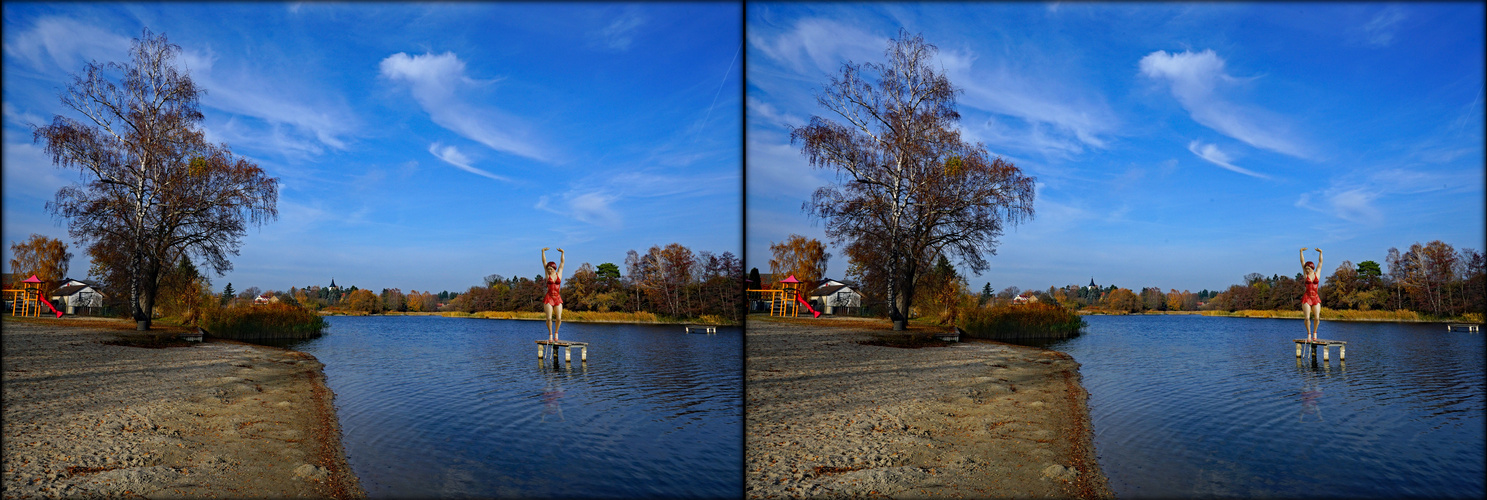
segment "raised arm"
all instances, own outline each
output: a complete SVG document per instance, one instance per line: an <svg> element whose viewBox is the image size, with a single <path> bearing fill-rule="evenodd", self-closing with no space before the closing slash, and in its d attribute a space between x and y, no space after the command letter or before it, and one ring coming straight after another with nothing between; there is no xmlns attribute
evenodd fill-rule
<svg viewBox="0 0 1487 500"><path fill-rule="evenodd" d="M1302 266L1304 267L1305 263L1305 259L1304 252L1309 249L1305 247L1304 247L1300 249L1299 256L1300 254L1299 260Z"/></svg>
<svg viewBox="0 0 1487 500"><path fill-rule="evenodd" d="M565 263L565 251L561 248L557 248L560 254L558 272L561 277L564 273Z"/></svg>
<svg viewBox="0 0 1487 500"><path fill-rule="evenodd" d="M548 250L548 247L544 247L541 252L541 266L544 270L544 275L548 261L545 255L546 250Z"/></svg>
<svg viewBox="0 0 1487 500"><path fill-rule="evenodd" d="M1318 276L1320 277L1322 272L1323 266L1323 257L1322 250L1319 248L1314 249L1318 252L1317 271Z"/></svg>

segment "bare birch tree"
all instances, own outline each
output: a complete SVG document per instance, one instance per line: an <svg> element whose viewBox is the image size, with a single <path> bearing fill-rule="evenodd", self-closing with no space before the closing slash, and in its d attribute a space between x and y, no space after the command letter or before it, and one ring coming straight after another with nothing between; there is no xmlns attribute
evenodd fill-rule
<svg viewBox="0 0 1487 500"><path fill-rule="evenodd" d="M224 145L207 144L198 126L203 117L198 98L204 93L174 61L181 48L147 30L132 43L130 62L101 64L90 61L61 96L62 105L82 116L82 121L58 114L48 126L33 126L35 138L58 166L80 170L84 182L62 187L48 207L54 214L70 220L69 233L79 241L120 247L131 312L140 330L149 329L162 270L189 254L220 275L233 267L226 255L236 255L248 222L258 226L276 217L277 179L269 177L256 165L236 156Z"/></svg>
<svg viewBox="0 0 1487 500"><path fill-rule="evenodd" d="M873 262L857 262L866 273L864 283L882 283L894 329L906 329L918 275L940 255L951 255L977 274L989 268L984 254L993 254L1005 224L1016 224L1033 217L1034 181L1013 164L991 156L982 144L971 145L961 140L955 103L957 91L946 77L931 66L937 48L902 30L885 51L887 63L846 64L817 97L817 103L838 116L841 122L813 115L808 125L791 130L792 143L799 142L812 167L837 171L839 183L819 188L803 209L825 221L827 236L836 244L846 244L848 256L871 257Z"/></svg>

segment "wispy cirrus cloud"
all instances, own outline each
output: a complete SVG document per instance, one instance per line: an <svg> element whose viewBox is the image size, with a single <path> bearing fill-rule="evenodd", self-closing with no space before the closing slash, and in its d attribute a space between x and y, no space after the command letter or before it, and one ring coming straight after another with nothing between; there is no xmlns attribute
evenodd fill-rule
<svg viewBox="0 0 1487 500"><path fill-rule="evenodd" d="M433 142L429 148L429 152L441 160L464 171L496 180L509 182L510 179L473 166L470 159L453 145L445 146L438 142Z"/></svg>
<svg viewBox="0 0 1487 500"><path fill-rule="evenodd" d="M957 103L967 109L962 124L970 139L981 140L995 146L1027 150L1047 155L1066 157L1089 148L1106 148L1108 137L1116 127L1115 114L1097 92L1079 88L1059 78L1002 58L983 58L970 49L948 50L942 48L931 64L945 74L963 93ZM764 56L779 62L795 71L801 80L819 80L823 74L838 74L840 63L881 61L889 39L858 28L831 20L809 18L797 21L789 30L774 36L751 33L748 42ZM750 108L766 119L794 119L750 102Z"/></svg>
<svg viewBox="0 0 1487 500"><path fill-rule="evenodd" d="M401 52L384 58L379 65L381 76L390 80L407 84L414 98L435 123L466 138L480 143L494 150L540 161L550 161L549 154L536 145L530 138L530 128L520 120L501 111L479 106L463 96L463 89L496 81L477 81L466 75L466 64L451 51L436 55L431 53L413 56Z"/></svg>
<svg viewBox="0 0 1487 500"><path fill-rule="evenodd" d="M1351 176L1334 180L1327 189L1303 193L1299 196L1295 206L1326 214L1353 223L1377 226L1383 223L1387 217L1395 215L1409 216L1400 210L1410 205L1407 198L1437 193L1468 194L1475 192L1480 196L1483 177L1480 170L1428 170L1412 168L1389 168L1373 171L1363 176ZM1377 205L1391 200L1406 202L1392 204L1397 209L1386 212Z"/></svg>
<svg viewBox="0 0 1487 500"><path fill-rule="evenodd" d="M1205 144L1197 140L1189 142L1188 150L1198 157L1223 168L1231 171L1250 176L1263 179L1270 179L1269 176L1237 166L1232 163L1232 158L1215 144Z"/></svg>
<svg viewBox="0 0 1487 500"><path fill-rule="evenodd" d="M238 134L217 134L250 141L262 138L268 142L247 144L268 151L282 150L286 144L294 145L287 150L307 154L319 154L327 147L339 150L346 149L346 137L353 133L356 119L346 106L334 103L336 98L296 89L286 93L286 87L298 85L293 79L280 74L267 74L241 69L216 68L217 55L209 49L183 46L175 63L188 71L195 84L206 92L201 101L201 106L263 121L262 130L246 131L248 124L234 123ZM78 74L87 62L129 62L128 51L138 33L127 36L115 34L104 28L65 17L41 18L28 30L22 32L5 43L5 53L16 55L37 71Z"/></svg>
<svg viewBox="0 0 1487 500"><path fill-rule="evenodd" d="M1372 17L1369 21L1359 28L1364 42L1368 45L1374 47L1386 47L1392 45L1398 32L1400 23L1408 17L1403 9L1396 5L1389 5Z"/></svg>
<svg viewBox="0 0 1487 500"><path fill-rule="evenodd" d="M749 44L757 49L765 56L788 65L803 76L814 78L820 73L835 73L841 62L849 61L864 62L881 57L888 39L874 35L855 27L845 25L832 20L809 18L800 20L787 32L771 38L764 35L751 32L748 36Z"/></svg>
<svg viewBox="0 0 1487 500"><path fill-rule="evenodd" d="M624 11L614 18L609 24L595 32L593 36L608 48L619 51L624 51L629 49L640 27L647 23L647 18L641 14L639 10L633 6L627 6Z"/></svg>
<svg viewBox="0 0 1487 500"><path fill-rule="evenodd" d="M30 29L21 31L13 37L6 37L3 50L7 56L13 56L25 61L35 70L48 72L57 71L72 73L80 70L84 64L90 61L108 62L125 60L132 37L114 34L107 30L66 17L45 17L37 20Z"/></svg>
<svg viewBox="0 0 1487 500"><path fill-rule="evenodd" d="M1211 50L1197 52L1169 53L1165 51L1155 51L1142 58L1138 65L1143 75L1168 84L1172 94L1189 113L1193 120L1211 129L1255 147L1299 158L1309 159L1312 155L1306 146L1296 141L1288 119L1276 113L1259 108L1229 102L1223 95L1226 86L1242 83L1251 79L1240 79L1226 73L1224 60Z"/></svg>
<svg viewBox="0 0 1487 500"><path fill-rule="evenodd" d="M622 171L609 171L576 180L567 191L555 196L542 195L533 207L589 224L613 229L623 227L628 208L645 199L683 200L691 198L738 195L738 174L734 172L717 172L699 175L679 175L667 173L658 169L642 169Z"/></svg>
<svg viewBox="0 0 1487 500"><path fill-rule="evenodd" d="M781 110L772 105L757 98L751 96L747 98L747 111L752 114L761 118L765 121L778 126L787 127L798 127L806 124L808 120Z"/></svg>
<svg viewBox="0 0 1487 500"><path fill-rule="evenodd" d="M986 133L985 142L1005 147L1018 147L1051 156L1068 156L1082 152L1087 148L1104 148L1118 121L1114 113L1098 92L1073 86L1062 79L1019 66L1009 59L985 60L969 49L958 51L941 51L937 59L944 72L964 93L959 102L967 107L982 110L992 115L979 130L970 126L972 133Z"/></svg>

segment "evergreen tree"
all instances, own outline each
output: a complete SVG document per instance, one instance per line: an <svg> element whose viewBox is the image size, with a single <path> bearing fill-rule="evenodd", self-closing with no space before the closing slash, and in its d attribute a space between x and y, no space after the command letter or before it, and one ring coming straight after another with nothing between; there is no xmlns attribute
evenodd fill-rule
<svg viewBox="0 0 1487 500"><path fill-rule="evenodd" d="M232 285L229 281L225 286L221 296L220 305L226 306L230 300L231 300L235 293Z"/></svg>

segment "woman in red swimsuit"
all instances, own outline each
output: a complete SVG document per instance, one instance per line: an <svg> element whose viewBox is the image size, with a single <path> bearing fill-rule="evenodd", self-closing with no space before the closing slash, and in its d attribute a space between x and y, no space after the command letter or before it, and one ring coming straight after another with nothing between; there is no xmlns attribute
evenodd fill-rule
<svg viewBox="0 0 1487 500"><path fill-rule="evenodd" d="M1309 248L1300 248L1300 259L1303 263L1303 277L1306 288L1302 301L1302 309L1304 313L1304 322L1307 329L1308 340L1316 340L1320 319L1321 306L1318 291L1320 275L1317 270L1322 261L1322 249L1316 249L1318 256L1317 265L1305 260L1304 253Z"/></svg>
<svg viewBox="0 0 1487 500"><path fill-rule="evenodd" d="M544 305L547 317L547 325L549 332L549 341L558 341L558 330L560 329L563 304L560 292L561 278L565 262L565 254L563 249L559 248L560 258L558 263L547 261L545 252L550 248L544 247L541 253L545 271L546 293L543 298ZM553 322L556 316L556 324Z"/></svg>

